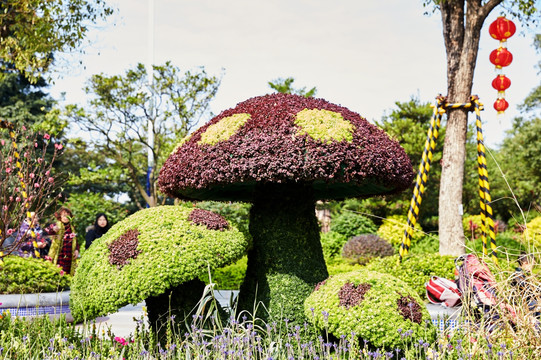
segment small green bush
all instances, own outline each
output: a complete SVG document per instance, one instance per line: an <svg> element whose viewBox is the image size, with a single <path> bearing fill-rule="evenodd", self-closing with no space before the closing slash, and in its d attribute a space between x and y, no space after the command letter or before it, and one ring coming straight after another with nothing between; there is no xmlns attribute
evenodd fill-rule
<svg viewBox="0 0 541 360"><path fill-rule="evenodd" d="M4 264L0 270L0 294L19 294L49 292L63 291L69 287L71 278L68 274L61 274L62 269L47 261L40 259L28 258L24 258L16 256L8 256L3 258Z"/></svg>
<svg viewBox="0 0 541 360"><path fill-rule="evenodd" d="M403 259L401 264L398 255L384 258L375 258L365 267L369 270L390 274L409 284L421 298L425 299L425 290L424 283L428 281L431 276L438 276L450 279L454 279L454 273L455 265L453 256L442 256L438 254L410 254Z"/></svg>
<svg viewBox="0 0 541 360"><path fill-rule="evenodd" d="M429 341L435 339L436 332L431 322L430 317L422 299L404 282L391 275L363 270L335 275L320 283L304 303L305 315L318 330L327 332L338 338L355 334L361 343L364 339L373 348L393 349L402 345L402 337L400 331L411 331L414 339L422 339Z"/></svg>
<svg viewBox="0 0 541 360"><path fill-rule="evenodd" d="M365 264L371 259L375 257L384 257L394 255L394 249L391 244L374 234L365 234L353 237L347 241L342 250L342 257L354 262L361 264Z"/></svg>
<svg viewBox="0 0 541 360"><path fill-rule="evenodd" d="M377 229L373 222L368 218L359 214L354 213L349 211L345 211L331 218L330 230L337 233L344 235L348 239L354 236L362 234L366 234L375 233Z"/></svg>
<svg viewBox="0 0 541 360"><path fill-rule="evenodd" d="M482 220L481 215L468 215L463 217L463 227L465 238L470 240L479 238L482 233Z"/></svg>
<svg viewBox="0 0 541 360"><path fill-rule="evenodd" d="M320 235L322 248L325 259L328 259L339 256L344 245L347 241L347 237L337 232L329 231L330 232L322 233Z"/></svg>
<svg viewBox="0 0 541 360"><path fill-rule="evenodd" d="M541 217L537 217L530 221L526 224L526 229L524 232L524 237L526 242L533 244L537 248L541 247Z"/></svg>
<svg viewBox="0 0 541 360"><path fill-rule="evenodd" d="M349 272L358 270L363 268L363 265L357 264L353 264L344 259L340 257L335 257L326 261L327 269L330 277L337 274Z"/></svg>
<svg viewBox="0 0 541 360"><path fill-rule="evenodd" d="M430 234L423 237L419 240L410 248L409 253L412 254L429 254L438 253L439 249L439 236ZM400 244L397 244L394 248L398 251Z"/></svg>
<svg viewBox="0 0 541 360"><path fill-rule="evenodd" d="M211 272L211 276L212 282L216 284L216 289L221 290L238 290L244 279L247 267L247 255L238 260L237 262L222 268L216 269ZM208 284L209 280L207 274L200 277L201 280Z"/></svg>
<svg viewBox="0 0 541 360"><path fill-rule="evenodd" d="M377 231L377 235L378 235L389 242L393 245L400 245L406 228L407 222L407 217L402 215L392 215L385 219L380 227ZM413 232L413 236L411 240L411 244L412 246L425 236L420 225L417 223L414 227L415 231Z"/></svg>
<svg viewBox="0 0 541 360"><path fill-rule="evenodd" d="M502 259L509 257L513 261L517 259L520 255L520 253L527 250L526 246L518 241L520 235L507 232L496 235L496 239L497 253L498 257ZM480 238L472 242L467 242L466 247L467 252L483 253L483 248L482 239ZM487 245L490 250L489 242Z"/></svg>

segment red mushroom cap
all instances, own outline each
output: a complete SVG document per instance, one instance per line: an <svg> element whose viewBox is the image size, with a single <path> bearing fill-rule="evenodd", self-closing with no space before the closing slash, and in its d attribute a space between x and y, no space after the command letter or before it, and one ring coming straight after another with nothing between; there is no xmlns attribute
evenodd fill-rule
<svg viewBox="0 0 541 360"><path fill-rule="evenodd" d="M158 183L161 190L168 195L185 199L207 200L252 201L257 184L284 184L299 183L312 184L316 199L341 199L349 197L366 197L398 192L410 187L413 179L412 165L403 148L383 131L347 108L318 99L288 94L273 94L249 99L228 110L224 111L184 140L170 156L160 171Z"/></svg>

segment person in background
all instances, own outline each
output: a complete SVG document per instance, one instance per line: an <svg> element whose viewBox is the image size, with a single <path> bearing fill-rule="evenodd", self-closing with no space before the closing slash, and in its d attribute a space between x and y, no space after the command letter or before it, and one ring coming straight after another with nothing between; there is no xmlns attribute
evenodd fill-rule
<svg viewBox="0 0 541 360"><path fill-rule="evenodd" d="M77 259L79 254L79 244L78 246L76 235L74 231L75 227L72 222L72 213L67 207L62 207L55 213L56 223L55 223L49 227L49 234L53 238L49 252L49 256L54 264L60 266L64 272L74 276Z"/></svg>
<svg viewBox="0 0 541 360"><path fill-rule="evenodd" d="M85 249L88 249L94 240L101 237L108 231L110 227L106 214L102 213L98 213L96 217L95 223L87 230L86 236Z"/></svg>

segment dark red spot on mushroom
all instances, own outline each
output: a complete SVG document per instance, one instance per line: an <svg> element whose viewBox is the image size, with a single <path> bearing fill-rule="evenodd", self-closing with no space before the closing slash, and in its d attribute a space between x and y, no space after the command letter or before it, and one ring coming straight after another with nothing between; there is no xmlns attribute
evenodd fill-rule
<svg viewBox="0 0 541 360"><path fill-rule="evenodd" d="M132 229L127 231L119 237L112 242L108 247L110 252L109 257L109 261L111 265L116 265L120 270L124 265L129 264L129 259L135 259L141 251L137 249L138 245L138 239L139 231L136 229Z"/></svg>
<svg viewBox="0 0 541 360"><path fill-rule="evenodd" d="M321 286L325 285L326 281L327 280L324 280L316 284L316 286L314 290L314 291L318 291Z"/></svg>
<svg viewBox="0 0 541 360"><path fill-rule="evenodd" d="M404 319L409 320L418 324L420 324L422 320L422 314L421 307L412 296L402 296L397 300L398 311L402 315Z"/></svg>
<svg viewBox="0 0 541 360"><path fill-rule="evenodd" d="M344 306L348 309L353 306L360 304L364 299L364 295L371 289L371 284L366 283L362 283L358 285L355 285L351 283L347 282L341 288L338 295L340 300L340 306Z"/></svg>
<svg viewBox="0 0 541 360"><path fill-rule="evenodd" d="M228 229L229 225L226 219L220 215L207 210L199 209L194 209L190 214L188 218L193 224L200 225L204 225L210 230L218 230L222 231Z"/></svg>

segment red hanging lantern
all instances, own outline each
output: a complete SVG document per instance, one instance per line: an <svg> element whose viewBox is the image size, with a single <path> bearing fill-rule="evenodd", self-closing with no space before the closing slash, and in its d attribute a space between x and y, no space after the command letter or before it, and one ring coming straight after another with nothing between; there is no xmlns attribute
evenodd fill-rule
<svg viewBox="0 0 541 360"><path fill-rule="evenodd" d="M503 98L498 98L494 103L494 108L498 113L499 114L503 113L509 106L509 103Z"/></svg>
<svg viewBox="0 0 541 360"><path fill-rule="evenodd" d="M510 65L513 59L513 55L506 49L508 48L500 47L499 48L492 51L489 57L490 62L496 66L496 68L500 68L505 67Z"/></svg>
<svg viewBox="0 0 541 360"><path fill-rule="evenodd" d="M501 41L505 41L512 36L513 36L516 31L516 27L514 23L510 20L509 20L502 16L497 18L489 27L489 33L493 38Z"/></svg>
<svg viewBox="0 0 541 360"><path fill-rule="evenodd" d="M492 82L492 87L500 92L505 90L508 89L511 85L511 80L504 75L498 75Z"/></svg>

